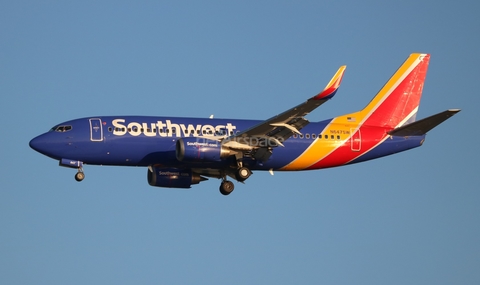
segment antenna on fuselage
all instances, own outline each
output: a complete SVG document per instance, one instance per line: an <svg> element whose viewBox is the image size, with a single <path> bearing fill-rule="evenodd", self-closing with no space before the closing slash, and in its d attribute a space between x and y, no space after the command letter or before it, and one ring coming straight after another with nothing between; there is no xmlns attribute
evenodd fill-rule
<svg viewBox="0 0 480 285"><path fill-rule="evenodd" d="M211 114L209 118L209 119L213 119L214 118L214 114Z"/></svg>

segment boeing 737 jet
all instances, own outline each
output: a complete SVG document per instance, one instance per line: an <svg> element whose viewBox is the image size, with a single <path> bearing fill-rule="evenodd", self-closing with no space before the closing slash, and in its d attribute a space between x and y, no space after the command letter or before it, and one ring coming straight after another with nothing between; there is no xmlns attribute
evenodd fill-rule
<svg viewBox="0 0 480 285"><path fill-rule="evenodd" d="M235 188L229 178L242 182L248 179L253 171L294 171L319 169L353 164L405 151L422 145L429 131L461 110L457 109L447 110L421 120L415 120L430 59L430 54L411 54L366 107L360 111L317 122L309 122L305 116L334 96L339 88L346 66L341 66L324 90L299 105L266 120L251 120L134 116L99 116L77 119L58 124L45 133L29 141L31 148L58 161L60 165L78 169L74 179L81 182L85 177L83 165L142 166L147 168L147 181L152 186L178 188L188 188L210 178L221 179L220 192L224 195L230 194Z"/></svg>

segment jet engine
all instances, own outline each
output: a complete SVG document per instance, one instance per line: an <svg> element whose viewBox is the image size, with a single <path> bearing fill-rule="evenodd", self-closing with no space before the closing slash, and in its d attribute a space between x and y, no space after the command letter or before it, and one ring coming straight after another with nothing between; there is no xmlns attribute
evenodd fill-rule
<svg viewBox="0 0 480 285"><path fill-rule="evenodd" d="M190 188L190 186L194 184L198 184L202 181L208 180L207 178L203 177L198 174L194 173L190 170L186 169L162 168L153 167L148 169L147 178L149 185L158 187L181 188Z"/></svg>
<svg viewBox="0 0 480 285"><path fill-rule="evenodd" d="M228 148L223 147L218 141L206 139L198 138L180 138L176 143L176 156L179 161L190 162L217 162L233 154L231 152Z"/></svg>

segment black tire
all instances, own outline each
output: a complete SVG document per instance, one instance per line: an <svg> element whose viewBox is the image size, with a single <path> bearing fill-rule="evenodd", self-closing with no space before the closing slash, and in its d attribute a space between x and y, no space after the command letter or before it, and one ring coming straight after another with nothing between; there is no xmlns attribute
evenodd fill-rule
<svg viewBox="0 0 480 285"><path fill-rule="evenodd" d="M83 180L85 178L85 174L82 172L77 172L75 175L75 180L79 182Z"/></svg>
<svg viewBox="0 0 480 285"><path fill-rule="evenodd" d="M223 181L221 184L219 189L221 194L225 195L225 196L230 194L234 190L234 186L233 182L229 181Z"/></svg>
<svg viewBox="0 0 480 285"><path fill-rule="evenodd" d="M242 182L249 178L251 174L251 171L246 167L240 167L237 171L235 175L237 180L240 182Z"/></svg>

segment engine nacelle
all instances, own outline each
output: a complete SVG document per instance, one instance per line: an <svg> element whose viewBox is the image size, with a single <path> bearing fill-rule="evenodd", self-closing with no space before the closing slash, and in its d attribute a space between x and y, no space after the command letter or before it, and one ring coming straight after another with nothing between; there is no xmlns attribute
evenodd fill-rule
<svg viewBox="0 0 480 285"><path fill-rule="evenodd" d="M190 170L183 170L172 168L159 168L153 167L147 171L147 178L149 185L158 187L181 188L190 188L191 185L200 183L202 181L209 180L203 177L198 174L194 173Z"/></svg>
<svg viewBox="0 0 480 285"><path fill-rule="evenodd" d="M192 162L217 162L233 154L231 152L228 148L223 147L218 141L199 138L192 137L194 138L183 138L179 139L176 143L176 156L179 161Z"/></svg>

